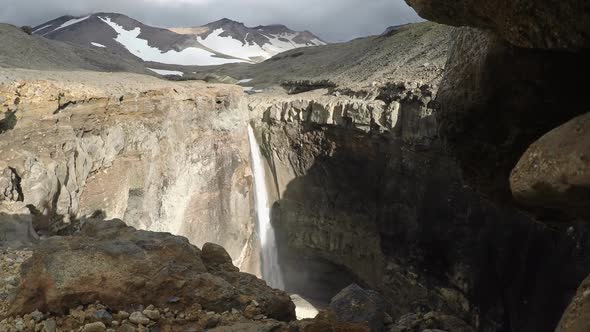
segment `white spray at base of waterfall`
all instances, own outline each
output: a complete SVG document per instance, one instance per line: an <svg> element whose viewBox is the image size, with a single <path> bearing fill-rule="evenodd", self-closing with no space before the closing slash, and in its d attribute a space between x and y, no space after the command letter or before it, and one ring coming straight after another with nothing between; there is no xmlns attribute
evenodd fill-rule
<svg viewBox="0 0 590 332"><path fill-rule="evenodd" d="M248 125L248 133L251 156L251 164L254 180L256 211L258 223L258 230L261 244L262 268L262 276L269 286L279 289L284 290L284 284L282 275L278 261L278 257L276 245L275 233L271 223L270 216L271 211L269 207L265 170L262 155L252 127Z"/></svg>

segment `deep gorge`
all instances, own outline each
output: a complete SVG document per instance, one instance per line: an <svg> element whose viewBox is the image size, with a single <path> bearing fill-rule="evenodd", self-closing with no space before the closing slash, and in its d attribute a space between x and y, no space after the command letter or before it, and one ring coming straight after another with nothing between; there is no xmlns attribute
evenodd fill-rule
<svg viewBox="0 0 590 332"><path fill-rule="evenodd" d="M173 314L182 331L191 314L202 330L233 323L232 314L247 319L247 327L294 331L489 332L583 332L588 330L588 276L590 272L590 226L588 222L588 110L583 97L585 85L572 83L585 77L587 48L587 6L571 1L549 5L546 0L525 6L499 0L481 8L469 0L456 2L407 0L421 15L456 28L428 22L394 28L383 35L333 46L343 64L326 67L318 49L289 51L258 65L202 69L221 75L243 72L265 84L284 74L274 88L245 93L242 86L189 80L177 82L128 73L63 72L11 69L0 74L0 104L5 113L0 125L0 247L31 250L11 288L0 287L0 318L28 314L37 309L68 316L79 305L99 306L101 300L115 312L150 305L190 313ZM364 327L343 325L330 314L334 300L354 284L377 293L377 320ZM295 294L324 311L312 321L295 321L295 308L288 296ZM580 19L573 23L560 16L567 12ZM385 52L388 66L378 61ZM370 45L362 52L353 47Z"/></svg>

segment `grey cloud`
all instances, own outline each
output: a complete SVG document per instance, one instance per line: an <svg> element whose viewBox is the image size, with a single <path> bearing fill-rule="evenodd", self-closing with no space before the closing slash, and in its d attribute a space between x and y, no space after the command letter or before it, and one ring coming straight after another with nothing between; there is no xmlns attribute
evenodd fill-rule
<svg viewBox="0 0 590 332"><path fill-rule="evenodd" d="M95 12L116 12L124 14L150 25L165 27L190 26L201 25L225 17L243 22L249 26L264 24L281 23L297 30L309 30L329 41L342 41L362 36L382 33L388 26L420 21L419 16L402 0L224 0L0 0L0 21L17 25L37 25L57 17L68 14L77 16Z"/></svg>

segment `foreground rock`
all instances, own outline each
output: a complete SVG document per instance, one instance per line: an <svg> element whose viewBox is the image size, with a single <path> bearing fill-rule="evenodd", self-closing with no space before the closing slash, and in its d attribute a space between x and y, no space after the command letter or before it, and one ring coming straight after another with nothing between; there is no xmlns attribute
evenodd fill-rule
<svg viewBox="0 0 590 332"><path fill-rule="evenodd" d="M511 177L511 186L514 196L523 203L538 209L549 210L558 210L573 217L578 216L590 220L590 112L572 120L548 133L530 146L513 171Z"/></svg>
<svg viewBox="0 0 590 332"><path fill-rule="evenodd" d="M295 318L294 306L286 293L268 288L263 281L251 275L237 272L235 268L225 269L232 261L209 267L204 261L200 250L185 239L167 234L138 231L119 221L88 221L83 227L80 235L69 237L54 237L41 241L34 251L32 258L23 265L20 289L10 307L10 314L21 315L38 309L57 313L80 304L91 303L99 300L110 308L128 311L134 304L152 303L161 307L187 307L194 303L200 304L204 309L219 312L230 311L234 308L243 310L254 301L259 304L256 308L261 315L287 321ZM223 257L229 258L226 252Z"/></svg>
<svg viewBox="0 0 590 332"><path fill-rule="evenodd" d="M346 322L361 323L367 323L372 331L380 332L384 330L385 311L385 301L376 291L366 290L355 284L352 284L343 290L332 299L329 308L334 313L338 320Z"/></svg>

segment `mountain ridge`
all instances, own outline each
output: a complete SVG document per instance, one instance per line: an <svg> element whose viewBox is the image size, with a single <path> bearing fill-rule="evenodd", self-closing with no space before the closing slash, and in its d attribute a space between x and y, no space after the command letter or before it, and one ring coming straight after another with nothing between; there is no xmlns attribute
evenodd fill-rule
<svg viewBox="0 0 590 332"><path fill-rule="evenodd" d="M324 45L328 44L309 31L295 31L282 24L260 25L253 28L247 27L244 23L225 18L201 26L172 28L164 28L147 25L140 21L119 13L100 12L77 17L69 15L62 16L33 27L33 34L47 38L89 47L99 47L120 52L127 52L145 62L179 65L219 65L229 63L259 63L275 55L295 48Z"/></svg>

